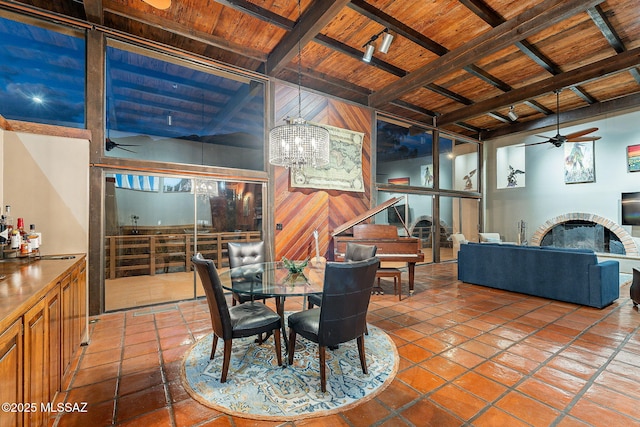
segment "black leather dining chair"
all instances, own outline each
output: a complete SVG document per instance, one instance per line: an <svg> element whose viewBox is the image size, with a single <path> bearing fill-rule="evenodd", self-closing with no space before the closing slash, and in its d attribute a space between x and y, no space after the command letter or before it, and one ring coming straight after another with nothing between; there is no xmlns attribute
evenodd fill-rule
<svg viewBox="0 0 640 427"><path fill-rule="evenodd" d="M634 307L640 305L640 270L633 267L632 272L632 283L630 287L630 298L632 299Z"/></svg>
<svg viewBox="0 0 640 427"><path fill-rule="evenodd" d="M363 373L367 374L367 370L364 340L364 336L367 329L366 318L372 289L374 285L376 272L379 266L379 259L374 257L366 260L346 263L336 262L328 262L326 265L321 307L290 314L288 318L289 334L288 357L289 366L293 365L296 338L297 334L319 345L319 359L321 383L321 391L326 392L326 348L335 346L356 339Z"/></svg>
<svg viewBox="0 0 640 427"><path fill-rule="evenodd" d="M265 259L264 241L257 241L253 242L228 242L228 252L227 250L229 267L232 268L254 264L263 263ZM233 300L231 304L235 306L238 303L242 303L256 299L262 299L264 303L265 296L261 295L238 292L232 292ZM235 286L241 287L241 283L237 283L233 285Z"/></svg>
<svg viewBox="0 0 640 427"><path fill-rule="evenodd" d="M351 242L347 242L344 261L349 262L366 260L375 256L377 251L377 246L373 245L365 245ZM315 306L320 306L322 302L322 294L311 294L307 297L308 303L308 308L312 308Z"/></svg>
<svg viewBox="0 0 640 427"><path fill-rule="evenodd" d="M252 301L229 308L224 293L216 268L212 260L204 259L199 252L191 260L197 271L205 291L211 318L213 333L213 340L210 360L214 359L218 338L222 339L224 343L223 363L220 382L225 383L229 367L233 339L252 336L270 332L274 334L275 348L278 365L282 365L280 328L282 324L280 316L261 302Z"/></svg>

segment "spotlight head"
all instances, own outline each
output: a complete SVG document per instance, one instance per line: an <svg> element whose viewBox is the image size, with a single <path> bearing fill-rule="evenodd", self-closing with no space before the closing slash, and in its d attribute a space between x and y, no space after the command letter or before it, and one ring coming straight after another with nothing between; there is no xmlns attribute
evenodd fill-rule
<svg viewBox="0 0 640 427"><path fill-rule="evenodd" d="M516 121L518 118L519 117L515 111L514 106L511 106L509 111L507 115L511 121Z"/></svg>
<svg viewBox="0 0 640 427"><path fill-rule="evenodd" d="M370 62L372 58L373 54L375 50L375 46L371 43L368 43L365 48L365 51L363 56L363 60L366 62Z"/></svg>
<svg viewBox="0 0 640 427"><path fill-rule="evenodd" d="M392 42L394 38L394 36L386 30L385 31L381 45L379 49L380 52L385 54L387 53Z"/></svg>

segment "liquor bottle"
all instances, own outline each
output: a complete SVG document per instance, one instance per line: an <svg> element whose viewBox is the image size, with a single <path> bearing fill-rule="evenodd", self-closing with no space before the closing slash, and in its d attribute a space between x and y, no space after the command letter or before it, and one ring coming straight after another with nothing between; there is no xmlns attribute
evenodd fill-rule
<svg viewBox="0 0 640 427"><path fill-rule="evenodd" d="M17 229L22 237L23 237L26 235L26 231L24 228L24 219L22 218L18 218L17 221Z"/></svg>
<svg viewBox="0 0 640 427"><path fill-rule="evenodd" d="M3 213L0 217L0 259L2 256L2 252L3 247L6 243L7 239L3 233L6 229L6 226L5 217ZM8 233L7 236L8 238Z"/></svg>
<svg viewBox="0 0 640 427"><path fill-rule="evenodd" d="M7 244L11 244L10 243L13 232L13 219L10 212L11 208L10 205L6 205L5 208L5 216L4 214L5 221L5 225L7 232Z"/></svg>
<svg viewBox="0 0 640 427"><path fill-rule="evenodd" d="M27 236L28 242L30 248L29 252L39 252L40 240L40 233L36 232L35 228L35 224L30 224L30 228L29 232Z"/></svg>
<svg viewBox="0 0 640 427"><path fill-rule="evenodd" d="M18 230L17 229L13 229L11 236L10 244L10 248L13 250L20 250L21 244L21 236Z"/></svg>

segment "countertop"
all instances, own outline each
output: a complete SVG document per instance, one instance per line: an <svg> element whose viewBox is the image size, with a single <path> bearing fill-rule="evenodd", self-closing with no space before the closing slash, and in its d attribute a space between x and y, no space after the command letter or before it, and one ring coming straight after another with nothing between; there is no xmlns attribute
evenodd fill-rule
<svg viewBox="0 0 640 427"><path fill-rule="evenodd" d="M47 294L56 284L58 279L72 269L77 262L85 258L85 254L70 254L72 255L49 256L42 259L5 259L0 261L0 277L5 276L0 282L0 334L34 304Z"/></svg>

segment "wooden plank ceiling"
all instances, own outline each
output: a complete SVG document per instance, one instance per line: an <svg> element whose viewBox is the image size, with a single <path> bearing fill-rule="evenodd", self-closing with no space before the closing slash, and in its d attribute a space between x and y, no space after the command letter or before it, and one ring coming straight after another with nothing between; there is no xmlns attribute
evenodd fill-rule
<svg viewBox="0 0 640 427"><path fill-rule="evenodd" d="M510 133L552 126L556 123L556 90L562 89L559 98L561 123L588 119L595 116L638 107L640 103L640 10L637 0L365 0L301 0L300 11L296 0L172 0L169 8L162 10L149 5L155 0L107 0L61 1L39 0L10 1L0 0L0 7L24 4L137 36L282 80L297 83L300 68L302 85L323 93L470 136L488 139ZM386 29L395 37L386 55L377 49L369 63L362 61L366 43ZM507 114L513 105L519 119L511 121ZM298 48L303 52L298 63Z"/></svg>

